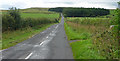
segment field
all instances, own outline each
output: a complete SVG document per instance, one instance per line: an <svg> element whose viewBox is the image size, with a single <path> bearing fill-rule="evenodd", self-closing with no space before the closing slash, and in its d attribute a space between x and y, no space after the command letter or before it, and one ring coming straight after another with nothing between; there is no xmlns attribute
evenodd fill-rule
<svg viewBox="0 0 120 61"><path fill-rule="evenodd" d="M48 11L49 8L41 8L33 7L35 8L30 7L32 8L20 9L21 12L39 12Z"/></svg>
<svg viewBox="0 0 120 61"><path fill-rule="evenodd" d="M34 18L58 18L59 16L59 14L57 13L50 13L49 15L49 11L48 13L21 13L21 17L24 18L29 18L27 17Z"/></svg>
<svg viewBox="0 0 120 61"><path fill-rule="evenodd" d="M27 22L25 22L26 24L23 25L24 27L20 29L14 30L9 30L11 31L7 30L2 33L2 49L5 49L15 45L27 39L40 32L44 30L50 26L56 23L57 23L55 19L59 20L58 17L59 19L59 14L57 13L45 11L40 10L36 9L33 11L32 10L34 9L24 9L23 11L23 9L19 12L21 12L20 15L22 19L22 20L26 21L32 21L33 23L33 25L32 26L26 25L27 23ZM41 23L37 25L36 25L39 21L43 22ZM3 14L7 14L6 10L5 12L1 13ZM29 24L29 22L28 23Z"/></svg>
<svg viewBox="0 0 120 61"><path fill-rule="evenodd" d="M59 17L59 13L51 12L48 11L48 8L29 8L27 9L23 9L19 10L21 11L21 17L24 18L29 18L27 17L34 18L58 18Z"/></svg>
<svg viewBox="0 0 120 61"><path fill-rule="evenodd" d="M20 9L20 14L22 18L58 18L59 17L59 13L46 11L49 9L47 8L29 8L27 9ZM5 14L8 12L4 10L1 12L0 13Z"/></svg>
<svg viewBox="0 0 120 61"><path fill-rule="evenodd" d="M117 29L113 28L115 29L110 29L110 25L114 24L113 21L114 17L113 14L113 10L112 13L109 15L102 17L101 16L99 17L69 17L65 18L65 28L66 34L70 43L71 48L72 46L73 55L75 59L105 59L118 58L118 49L117 51L118 46L118 42L116 38L117 35L116 34L117 31L114 31ZM110 16L111 17L108 17L106 16Z"/></svg>

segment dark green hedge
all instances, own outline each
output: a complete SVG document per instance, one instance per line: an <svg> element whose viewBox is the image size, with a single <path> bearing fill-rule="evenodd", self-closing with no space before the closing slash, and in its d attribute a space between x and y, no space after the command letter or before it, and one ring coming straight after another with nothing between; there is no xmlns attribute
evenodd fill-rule
<svg viewBox="0 0 120 61"><path fill-rule="evenodd" d="M20 24L17 24L15 19L10 15L8 14L6 14L2 16L2 30L3 32L9 30L15 30L27 27L33 27L39 25L46 24L55 23L58 22L54 19L40 18L22 18L19 23ZM19 26L19 27L18 28L18 26Z"/></svg>

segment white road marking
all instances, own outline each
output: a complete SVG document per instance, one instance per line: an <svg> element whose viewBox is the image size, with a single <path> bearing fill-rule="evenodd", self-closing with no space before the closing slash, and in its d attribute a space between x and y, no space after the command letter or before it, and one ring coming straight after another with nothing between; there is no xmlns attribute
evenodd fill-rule
<svg viewBox="0 0 120 61"><path fill-rule="evenodd" d="M31 53L24 59L28 59L33 53Z"/></svg>
<svg viewBox="0 0 120 61"><path fill-rule="evenodd" d="M41 45L45 42L44 41L39 44Z"/></svg>

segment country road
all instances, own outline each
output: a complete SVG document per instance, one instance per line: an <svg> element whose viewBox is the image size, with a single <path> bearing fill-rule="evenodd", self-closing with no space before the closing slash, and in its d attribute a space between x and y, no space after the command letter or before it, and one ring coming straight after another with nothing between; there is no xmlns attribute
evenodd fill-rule
<svg viewBox="0 0 120 61"><path fill-rule="evenodd" d="M44 31L36 35L31 38L20 43L14 46L9 48L2 51L1 50L2 54L2 59L73 59L73 55L70 45L69 47L69 43L68 43L64 28L64 17L62 16L61 22L58 24L52 25L52 26L48 28Z"/></svg>

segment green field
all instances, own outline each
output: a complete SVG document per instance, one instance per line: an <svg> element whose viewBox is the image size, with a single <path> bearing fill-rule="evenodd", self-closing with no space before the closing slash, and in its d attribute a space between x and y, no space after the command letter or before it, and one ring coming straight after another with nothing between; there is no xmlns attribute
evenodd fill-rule
<svg viewBox="0 0 120 61"><path fill-rule="evenodd" d="M96 49L96 51L91 48L92 46L91 40L87 39L89 40L83 40L70 43L71 48L72 46L73 55L75 59L105 59L105 57L101 56L97 51Z"/></svg>
<svg viewBox="0 0 120 61"><path fill-rule="evenodd" d="M24 9L20 9L21 12L44 12L48 11L49 8L28 8Z"/></svg>
<svg viewBox="0 0 120 61"><path fill-rule="evenodd" d="M34 11L36 12L32 11L28 12L20 11L21 13L20 14L22 18L51 18L49 19L53 18L51 19L55 18L59 18L59 15L61 14L58 13L45 11L38 11L40 12ZM0 12L0 14L7 14L7 12Z"/></svg>
<svg viewBox="0 0 120 61"><path fill-rule="evenodd" d="M34 18L59 18L59 14L57 13L50 14L38 13L21 13L21 17L24 18L29 18L27 17Z"/></svg>

